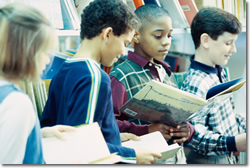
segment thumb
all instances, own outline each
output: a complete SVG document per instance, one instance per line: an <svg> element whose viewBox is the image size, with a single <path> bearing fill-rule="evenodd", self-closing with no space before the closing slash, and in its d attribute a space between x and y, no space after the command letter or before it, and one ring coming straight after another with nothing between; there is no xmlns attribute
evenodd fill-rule
<svg viewBox="0 0 250 168"><path fill-rule="evenodd" d="M153 156L159 159L163 156L162 155L160 152L155 152L154 151Z"/></svg>
<svg viewBox="0 0 250 168"><path fill-rule="evenodd" d="M54 130L54 134L57 138L65 141L66 139L64 135L59 131L58 130Z"/></svg>

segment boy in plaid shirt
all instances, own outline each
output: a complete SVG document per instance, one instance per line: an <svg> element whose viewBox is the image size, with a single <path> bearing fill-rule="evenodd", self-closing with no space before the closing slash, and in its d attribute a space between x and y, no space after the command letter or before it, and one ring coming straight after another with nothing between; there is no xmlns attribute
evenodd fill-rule
<svg viewBox="0 0 250 168"><path fill-rule="evenodd" d="M120 132L129 132L139 136L156 131L160 131L167 141L173 136L177 138L173 140L178 143L187 142L190 140L193 129L192 125L188 123L185 123L177 128L172 128L161 123L153 124L149 125L149 123L142 125L138 123L129 122L127 116L119 111L119 108L130 99L150 81L154 79L175 87L177 87L176 81L170 70L170 66L163 61L167 54L171 44L172 31L173 31L171 18L166 10L153 4L140 6L135 12L136 14L143 24L138 31L137 30L133 39L135 43L135 52L128 52L127 60L115 67L110 74L114 111L116 117ZM182 148L173 158L168 159L165 163L176 164L174 163L186 164L186 159Z"/></svg>
<svg viewBox="0 0 250 168"><path fill-rule="evenodd" d="M196 50L194 55L190 58L191 64L186 78L182 86L182 90L189 92L201 97L212 87L216 85L227 81L226 74L220 65L226 65L231 55L236 52L235 41L238 35L241 31L241 24L235 16L225 11L218 8L203 8L195 17L191 26L191 32L195 47ZM195 129L192 139L187 145L192 149L187 157L187 163L194 164L194 163L211 164L233 164L237 163L237 152L246 152L246 119L237 114L236 114L232 95L230 97L222 101L216 101L211 108L207 108L204 110L209 110L207 115L197 120L197 119L192 120L191 122Z"/></svg>

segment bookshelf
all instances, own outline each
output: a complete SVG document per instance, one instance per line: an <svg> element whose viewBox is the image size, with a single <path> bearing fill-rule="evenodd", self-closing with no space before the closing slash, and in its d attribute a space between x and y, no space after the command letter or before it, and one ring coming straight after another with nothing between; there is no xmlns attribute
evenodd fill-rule
<svg viewBox="0 0 250 168"><path fill-rule="evenodd" d="M68 36L80 36L80 30L56 30L56 32L59 37Z"/></svg>
<svg viewBox="0 0 250 168"><path fill-rule="evenodd" d="M80 18L76 19L76 11L79 17L79 12L93 0L23 0L0 0L0 6L4 5L11 2L17 2L27 3L37 8L43 12L51 21L56 29L56 32L58 36L59 44L58 51L62 51L73 48L77 49L80 43L79 19ZM195 2L198 10L205 6L212 6L222 8L229 11L237 16L241 22L243 26L243 33L239 35L238 39L236 42L237 53L234 54L229 62L228 66L230 70L230 75L232 79L238 76L246 76L246 0L186 0ZM189 65L189 55L194 53L194 47L190 33L190 28L183 10L178 0L161 0L157 1L162 7L171 7L168 9L172 9L176 8L176 10L170 10L176 13L171 14L174 22L174 28L172 41L172 45L170 49L170 53L180 58L179 65L182 69L178 68L180 72L186 71ZM236 109L239 111L246 112L246 100L242 101L242 95L246 96L246 88L240 92L240 95L235 95L236 101ZM133 2L137 0L124 0L133 11L137 8ZM85 4L79 4L77 9L70 12L73 8L72 7L73 2L78 3L81 1ZM63 8L61 5L62 3L66 5L66 4L71 5ZM33 85L29 83L23 86L25 87ZM40 99L46 99L46 95L43 95L44 97ZM246 163L246 160L243 159L242 163ZM67 22L70 26L66 26L65 22ZM36 102L32 102L35 104L34 107L37 107ZM44 90L44 85L42 81L42 87ZM128 50L133 50L132 48L128 48ZM143 4L143 0L139 1ZM170 1L173 5L169 5ZM30 95L34 101L34 97ZM178 17L180 19L178 22Z"/></svg>

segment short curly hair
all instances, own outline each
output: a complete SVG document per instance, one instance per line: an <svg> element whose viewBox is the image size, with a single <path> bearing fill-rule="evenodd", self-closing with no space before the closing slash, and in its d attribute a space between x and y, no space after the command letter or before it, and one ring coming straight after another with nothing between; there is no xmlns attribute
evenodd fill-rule
<svg viewBox="0 0 250 168"><path fill-rule="evenodd" d="M145 4L147 5L143 5L136 9L135 12L136 16L138 17L141 22L141 26L139 30L143 30L144 26L149 23L149 24L153 24L151 22L157 18L161 17L162 16L166 16L170 17L168 11L165 9L154 4Z"/></svg>
<svg viewBox="0 0 250 168"><path fill-rule="evenodd" d="M129 7L125 3L120 0L95 0L89 4L83 11L82 15L81 16L81 31L80 35L81 39L85 38L90 39L96 36L101 33L102 29L108 27L112 27L114 35L119 36L127 32L127 30L132 29L130 30L137 29L140 25L140 21L132 11L130 11Z"/></svg>

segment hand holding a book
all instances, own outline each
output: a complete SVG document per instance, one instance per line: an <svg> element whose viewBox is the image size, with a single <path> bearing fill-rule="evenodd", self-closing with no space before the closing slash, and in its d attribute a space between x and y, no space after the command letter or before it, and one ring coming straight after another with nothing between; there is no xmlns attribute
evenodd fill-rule
<svg viewBox="0 0 250 168"><path fill-rule="evenodd" d="M131 133L120 133L121 142L126 142L124 141L132 140L139 141L140 139L141 138L136 135Z"/></svg>
<svg viewBox="0 0 250 168"><path fill-rule="evenodd" d="M157 131L160 131L163 136L167 141L171 139L170 133L170 129L173 127L171 127L161 123L159 123L155 124L149 125L148 129L149 131L149 133Z"/></svg>
<svg viewBox="0 0 250 168"><path fill-rule="evenodd" d="M170 132L171 137L173 137L173 142L177 143L181 143L186 141L189 138L190 134L190 129L187 123L185 122L180 124L176 127L178 128L171 128L170 130L171 134Z"/></svg>
<svg viewBox="0 0 250 168"><path fill-rule="evenodd" d="M155 161L155 157L160 159L162 156L163 155L159 152L155 152L147 149L138 149L140 148L136 149L138 148L134 149L136 154L136 164L153 164L157 161Z"/></svg>
<svg viewBox="0 0 250 168"><path fill-rule="evenodd" d="M76 129L75 127L63 125L54 125L56 126L49 127L45 127L41 129L41 131L43 138L51 137L55 136L60 139L65 140L64 135L63 137L63 132L68 132L75 131Z"/></svg>

